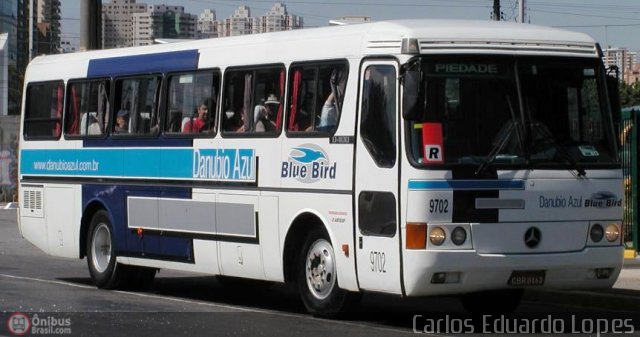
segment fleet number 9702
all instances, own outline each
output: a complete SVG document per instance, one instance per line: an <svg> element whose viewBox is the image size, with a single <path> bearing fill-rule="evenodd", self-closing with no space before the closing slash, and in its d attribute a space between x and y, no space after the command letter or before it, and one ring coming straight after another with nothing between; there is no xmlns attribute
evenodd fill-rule
<svg viewBox="0 0 640 337"><path fill-rule="evenodd" d="M447 199L430 199L429 204L429 213L449 213L449 200Z"/></svg>

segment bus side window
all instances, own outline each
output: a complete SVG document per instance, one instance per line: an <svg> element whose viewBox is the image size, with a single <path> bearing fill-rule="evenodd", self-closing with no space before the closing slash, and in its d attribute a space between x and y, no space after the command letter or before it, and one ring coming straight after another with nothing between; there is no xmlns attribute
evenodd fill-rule
<svg viewBox="0 0 640 337"><path fill-rule="evenodd" d="M61 134L61 126L64 95L64 86L62 81L48 82L27 85L26 102L24 124L24 134L25 138L36 139L58 139Z"/></svg>
<svg viewBox="0 0 640 337"><path fill-rule="evenodd" d="M204 71L174 74L168 76L167 106L166 107L167 111L165 120L164 133L172 135L214 135L217 105L220 83L220 73L216 70L208 70Z"/></svg>
<svg viewBox="0 0 640 337"><path fill-rule="evenodd" d="M152 75L143 77L121 79L116 81L116 97L115 101L112 133L117 134L144 135L153 135L157 133L158 129L158 121L157 108L159 100L159 94L161 77ZM118 116L127 122L125 125L119 125Z"/></svg>
<svg viewBox="0 0 640 337"><path fill-rule="evenodd" d="M65 135L70 137L79 136L99 136L104 134L106 130L106 124L109 107L109 99L108 95L109 87L109 80L93 80L91 81L73 81L69 83L65 116Z"/></svg>
<svg viewBox="0 0 640 337"><path fill-rule="evenodd" d="M363 87L360 130L364 143L372 157L380 167L394 167L396 159L396 82L395 67L387 65L373 65L366 69L363 81Z"/></svg>
<svg viewBox="0 0 640 337"><path fill-rule="evenodd" d="M280 133L283 113L283 97L285 82L285 67L261 67L253 69L229 70L225 78L225 91L222 108L225 113L222 118L223 134L256 134L270 136L274 136Z"/></svg>
<svg viewBox="0 0 640 337"><path fill-rule="evenodd" d="M323 63L296 65L292 66L290 73L289 104L288 109L287 132L302 136L309 132L333 133L337 127L345 91L347 75L347 66L342 62Z"/></svg>

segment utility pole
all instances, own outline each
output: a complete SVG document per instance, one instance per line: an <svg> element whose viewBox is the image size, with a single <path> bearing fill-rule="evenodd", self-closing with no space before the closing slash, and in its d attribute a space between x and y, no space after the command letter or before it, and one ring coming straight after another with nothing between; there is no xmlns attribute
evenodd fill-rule
<svg viewBox="0 0 640 337"><path fill-rule="evenodd" d="M519 21L520 23L524 23L525 4L525 0L519 0Z"/></svg>
<svg viewBox="0 0 640 337"><path fill-rule="evenodd" d="M101 33L102 27L101 20L102 4L101 0L81 0L80 12L80 50L84 51L97 49L101 49Z"/></svg>
<svg viewBox="0 0 640 337"><path fill-rule="evenodd" d="M33 59L34 55L33 56L34 50L34 24L35 26L34 19L34 0L29 0L29 17L28 21L29 27L28 26L29 38L29 62Z"/></svg>
<svg viewBox="0 0 640 337"><path fill-rule="evenodd" d="M496 21L500 21L501 16L500 5L500 0L493 0L493 20Z"/></svg>

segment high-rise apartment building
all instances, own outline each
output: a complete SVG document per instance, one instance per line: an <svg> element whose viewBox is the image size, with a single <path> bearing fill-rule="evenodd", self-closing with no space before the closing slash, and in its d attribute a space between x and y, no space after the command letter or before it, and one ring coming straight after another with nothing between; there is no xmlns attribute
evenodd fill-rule
<svg viewBox="0 0 640 337"><path fill-rule="evenodd" d="M252 33L251 28L253 24L252 19L250 15L250 8L243 5L238 8L231 17L222 20L217 23L218 30L218 34L220 37L227 36L232 36L247 35Z"/></svg>
<svg viewBox="0 0 640 337"><path fill-rule="evenodd" d="M30 55L34 57L43 54L59 53L60 44L60 0L0 0L0 33L7 33L6 40L4 44L4 52L8 61L3 65L5 69L0 69L7 72L6 86L2 88L3 95L8 98L6 104L0 110L0 115L5 114L16 115L20 113L21 94L23 85L22 79L28 63ZM33 1L33 9L28 8ZM29 38L29 33L33 34L32 39ZM30 14L34 15L30 19Z"/></svg>
<svg viewBox="0 0 640 337"><path fill-rule="evenodd" d="M146 12L137 13L133 14L133 45L138 46L153 44L155 38L184 39L195 39L196 35L197 16L184 12L184 6L153 5L148 5Z"/></svg>
<svg viewBox="0 0 640 337"><path fill-rule="evenodd" d="M111 3L102 3L102 16L103 28L102 33L103 41L103 48L117 48L152 44L155 38L195 39L197 16L185 13L183 6L156 5L148 5L144 3L136 3L136 0L112 0Z"/></svg>
<svg viewBox="0 0 640 337"><path fill-rule="evenodd" d="M147 5L142 3L136 3L136 0L112 0L111 3L102 3L102 45L104 49L117 48L133 46L134 35L133 34L133 14L147 12Z"/></svg>
<svg viewBox="0 0 640 337"><path fill-rule="evenodd" d="M61 26L60 21L61 17L60 0L35 0L34 3L35 21L37 29L36 38L34 43L35 51L34 55L60 53L60 38Z"/></svg>
<svg viewBox="0 0 640 337"><path fill-rule="evenodd" d="M626 48L613 48L604 49L603 54L603 61L606 67L613 66L617 66L620 72L620 81L628 81L627 77L631 76L631 71L636 63L636 59L637 53L631 52Z"/></svg>
<svg viewBox="0 0 640 337"><path fill-rule="evenodd" d="M286 7L283 3L275 3L273 7L263 16L251 17L251 12L249 7L243 5L238 8L230 18L218 21L218 36L233 36L271 32L303 28L303 18L295 15L288 14Z"/></svg>
<svg viewBox="0 0 640 337"><path fill-rule="evenodd" d="M286 7L283 3L275 3L273 6L265 15L255 18L253 22L254 24L252 28L253 33L261 33L297 29L302 28L303 24L302 21L302 17L288 14Z"/></svg>
<svg viewBox="0 0 640 337"><path fill-rule="evenodd" d="M216 12L211 9L206 9L198 16L197 29L197 39L208 38L213 38L218 37L218 33L216 21Z"/></svg>

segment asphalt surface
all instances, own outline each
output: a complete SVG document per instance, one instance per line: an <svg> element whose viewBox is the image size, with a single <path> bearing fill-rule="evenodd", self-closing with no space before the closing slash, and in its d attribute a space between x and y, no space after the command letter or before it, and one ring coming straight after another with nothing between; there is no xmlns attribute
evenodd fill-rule
<svg viewBox="0 0 640 337"><path fill-rule="evenodd" d="M294 287L262 282L245 282L235 285L221 284L216 277L162 270L149 290L136 292L99 290L91 284L85 260L50 257L20 237L17 227L15 210L0 210L0 336L14 336L8 328L16 313L24 313L32 324L30 332L45 332L51 335L98 336L128 335L153 336L180 335L237 336L401 336L420 334L427 335L455 335L472 332L509 332L509 320L490 323L474 321L472 326L457 297L448 297L409 299L377 294L365 294L358 308L339 319L328 320L312 317L306 313ZM597 292L580 291L570 292L552 292L528 291L514 318L519 320L511 326L522 329L521 323L527 320L548 318L557 324L556 318L563 319L566 324L577 324L573 332L583 332L595 335L599 332L612 332L615 323L621 323L619 332L640 334L640 264L630 262L613 289ZM598 319L606 319L607 327L597 325ZM532 332L545 333L544 324ZM36 324L40 330L32 330Z"/></svg>

